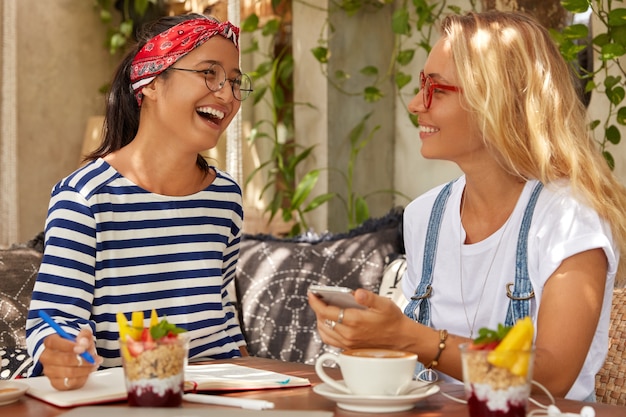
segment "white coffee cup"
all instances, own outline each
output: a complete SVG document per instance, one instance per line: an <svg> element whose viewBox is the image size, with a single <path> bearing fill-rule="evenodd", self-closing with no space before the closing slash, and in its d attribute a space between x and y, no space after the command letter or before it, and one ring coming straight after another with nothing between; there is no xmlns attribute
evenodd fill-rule
<svg viewBox="0 0 626 417"><path fill-rule="evenodd" d="M414 353L384 349L364 348L347 350L338 354L332 353L324 353L316 360L315 369L320 379L331 387L340 392L347 394L370 396L393 396L403 394L411 384L418 356ZM343 384L329 376L325 371L323 365L327 360L339 365L344 380Z"/></svg>

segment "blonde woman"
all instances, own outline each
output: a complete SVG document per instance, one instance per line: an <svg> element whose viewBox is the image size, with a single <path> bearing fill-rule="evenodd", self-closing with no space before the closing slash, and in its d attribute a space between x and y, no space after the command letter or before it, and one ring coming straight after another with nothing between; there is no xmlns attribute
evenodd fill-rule
<svg viewBox="0 0 626 417"><path fill-rule="evenodd" d="M533 19L520 13L489 12L448 17L441 23L442 36L432 50L421 74L421 89L409 105L409 110L418 116L423 157L455 162L464 174L454 182L437 187L414 200L405 210L404 234L408 266L402 286L409 303L403 314L391 301L361 289L354 296L367 310L339 309L310 296L308 301L317 315L319 332L326 343L345 348L376 346L417 352L423 364L458 380L462 379L459 345L475 338L481 327L496 328L499 323L511 324L523 316L531 316L536 329L534 378L555 395L572 399L593 401L595 376L606 356L611 298L620 256L626 245L626 190L611 173L591 137L585 109L578 98L574 78L546 30Z"/></svg>

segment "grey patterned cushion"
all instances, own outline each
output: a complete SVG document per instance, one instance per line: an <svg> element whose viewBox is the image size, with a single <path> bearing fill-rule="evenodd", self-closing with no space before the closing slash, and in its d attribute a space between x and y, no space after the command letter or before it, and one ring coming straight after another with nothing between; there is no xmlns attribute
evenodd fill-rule
<svg viewBox="0 0 626 417"><path fill-rule="evenodd" d="M243 236L240 259L238 264L236 283L242 327L248 344L248 349L251 355L288 361L312 364L319 355L329 348L322 343L317 332L315 315L308 305L306 293L310 284L339 285L354 289L361 287L377 292L382 278L386 255L403 252L401 233L402 209L395 209L382 218L369 220L360 227L346 234L315 236L306 235L290 240L278 239L267 236Z"/></svg>
<svg viewBox="0 0 626 417"><path fill-rule="evenodd" d="M26 245L12 247L7 250L0 250L0 346L13 347L25 347L25 324L32 291L42 257L42 252Z"/></svg>
<svg viewBox="0 0 626 417"><path fill-rule="evenodd" d="M15 245L9 249L0 251L0 380L26 376L25 375L32 362L26 351L25 342L25 325L32 291L42 257L43 247L43 232L26 244Z"/></svg>

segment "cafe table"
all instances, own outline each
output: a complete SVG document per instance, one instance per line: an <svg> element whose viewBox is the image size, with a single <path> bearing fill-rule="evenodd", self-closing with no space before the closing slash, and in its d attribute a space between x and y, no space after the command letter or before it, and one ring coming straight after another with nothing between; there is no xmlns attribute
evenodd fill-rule
<svg viewBox="0 0 626 417"><path fill-rule="evenodd" d="M453 401L438 393L418 401L411 410L384 414L364 413L343 410L337 407L336 403L315 393L311 387L292 388L231 392L223 394L227 396L257 399L274 402L276 410L315 410L332 411L335 417L380 416L407 417L411 416L430 417L468 417L467 405ZM248 357L227 360L213 361L209 363L227 362L260 369L273 371L309 379L313 386L322 383L316 374L313 366L254 357ZM52 417L61 415L69 409L50 405L26 395L14 403L0 407L0 417ZM593 404L597 417L626 417L626 407L601 404ZM557 399L556 404L562 412L578 413L586 403L561 399ZM464 398L463 386L447 384L441 386L441 391L458 398ZM184 401L182 407L188 408L225 409L219 406L193 403ZM100 407L125 406L125 401L99 405ZM337 369L330 369L328 373L339 380L341 372ZM548 403L547 397L532 396L544 405ZM538 408L531 404L530 409ZM214 413L206 415L220 415Z"/></svg>

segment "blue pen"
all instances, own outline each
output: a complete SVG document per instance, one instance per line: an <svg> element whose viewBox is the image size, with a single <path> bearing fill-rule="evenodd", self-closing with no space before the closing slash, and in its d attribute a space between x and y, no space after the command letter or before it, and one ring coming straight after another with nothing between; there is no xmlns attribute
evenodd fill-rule
<svg viewBox="0 0 626 417"><path fill-rule="evenodd" d="M43 310L39 310L38 313L40 317L56 331L58 335L65 339L75 342L77 340L72 336L66 332ZM94 359L88 352L84 352L79 355L91 364L96 364Z"/></svg>

